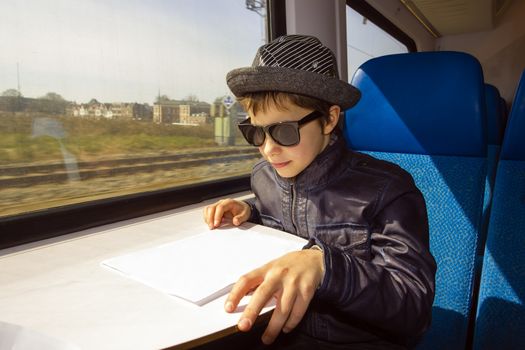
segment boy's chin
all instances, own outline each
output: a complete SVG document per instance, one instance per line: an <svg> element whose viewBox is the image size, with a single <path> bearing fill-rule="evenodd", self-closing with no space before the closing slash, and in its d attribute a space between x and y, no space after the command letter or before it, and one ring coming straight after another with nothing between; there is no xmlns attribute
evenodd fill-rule
<svg viewBox="0 0 525 350"><path fill-rule="evenodd" d="M299 174L300 173L296 171L291 169L275 169L279 176L283 178L293 178Z"/></svg>

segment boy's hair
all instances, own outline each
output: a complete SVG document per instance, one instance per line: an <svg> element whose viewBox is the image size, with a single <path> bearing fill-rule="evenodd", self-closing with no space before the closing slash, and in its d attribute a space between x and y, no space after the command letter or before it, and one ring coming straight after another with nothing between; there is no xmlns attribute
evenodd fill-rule
<svg viewBox="0 0 525 350"><path fill-rule="evenodd" d="M257 114L259 111L266 112L270 107L274 107L280 110L286 110L286 103L290 103L302 108L311 109L323 113L323 122L325 123L329 121L329 111L332 104L315 98L297 94L274 91L264 91L262 92L255 92L246 94L237 98L237 100L246 111L253 114Z"/></svg>

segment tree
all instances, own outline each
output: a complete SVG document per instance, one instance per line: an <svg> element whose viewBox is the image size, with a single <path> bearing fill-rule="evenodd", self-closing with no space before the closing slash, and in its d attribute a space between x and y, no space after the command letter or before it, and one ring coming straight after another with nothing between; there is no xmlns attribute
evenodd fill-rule
<svg viewBox="0 0 525 350"><path fill-rule="evenodd" d="M16 89L6 89L2 94L2 96L7 97L22 97L22 94Z"/></svg>
<svg viewBox="0 0 525 350"><path fill-rule="evenodd" d="M156 103L161 103L170 102L170 98L166 95L159 95L161 96L157 96L156 101Z"/></svg>
<svg viewBox="0 0 525 350"><path fill-rule="evenodd" d="M192 102L197 102L199 101L198 97L194 94L191 94L187 96L182 100Z"/></svg>
<svg viewBox="0 0 525 350"><path fill-rule="evenodd" d="M37 112L53 114L64 114L68 103L62 96L54 92L48 92L47 94L37 99L29 99L27 103L26 110L33 112Z"/></svg>
<svg viewBox="0 0 525 350"><path fill-rule="evenodd" d="M41 97L41 99L52 100L50 101L62 102L66 100L60 95L54 92L48 92L45 96Z"/></svg>

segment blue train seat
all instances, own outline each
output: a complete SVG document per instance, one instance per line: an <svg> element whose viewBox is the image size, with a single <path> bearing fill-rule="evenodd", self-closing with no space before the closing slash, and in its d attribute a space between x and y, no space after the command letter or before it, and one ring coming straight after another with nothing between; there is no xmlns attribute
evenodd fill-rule
<svg viewBox="0 0 525 350"><path fill-rule="evenodd" d="M500 97L500 106L502 113L503 117L503 121L502 125L503 129L503 134L504 134L507 123L508 117L508 111L507 104L504 98L502 97Z"/></svg>
<svg viewBox="0 0 525 350"><path fill-rule="evenodd" d="M487 127L488 135L487 143L490 145L501 145L503 136L504 128L504 112L501 103L501 98L498 89L494 86L490 84L485 84L486 111L488 124Z"/></svg>
<svg viewBox="0 0 525 350"><path fill-rule="evenodd" d="M430 249L437 262L436 288L431 327L418 345L418 349L464 349L466 343L469 314L471 310L473 286L480 232L487 162L487 143L484 86L482 69L478 61L470 55L457 52L422 52L383 56L366 61L353 76L352 83L362 91L362 98L355 107L346 111L344 134L350 148L396 163L411 173L425 198L429 217Z"/></svg>
<svg viewBox="0 0 525 350"><path fill-rule="evenodd" d="M483 211L482 234L481 241L478 252L478 258L482 259L484 244L488 228L487 227L490 214L492 198L497 164L499 156L504 129L504 112L499 92L495 86L489 84L485 84L486 113L487 117L487 141L488 145L487 152L487 176L485 188Z"/></svg>
<svg viewBox="0 0 525 350"><path fill-rule="evenodd" d="M510 113L501 151L497 172L482 271L478 301L474 343L474 349L525 349L525 343L525 227L525 71L521 78Z"/></svg>

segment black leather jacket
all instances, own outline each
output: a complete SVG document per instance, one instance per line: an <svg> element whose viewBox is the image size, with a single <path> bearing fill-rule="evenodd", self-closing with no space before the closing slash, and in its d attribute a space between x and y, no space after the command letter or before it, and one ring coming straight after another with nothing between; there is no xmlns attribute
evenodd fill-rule
<svg viewBox="0 0 525 350"><path fill-rule="evenodd" d="M293 179L281 178L267 161L262 160L255 165L252 173L251 184L256 199L252 204L251 221L304 237L323 249L326 270L324 278L298 329L316 338L334 343L361 344L387 341L393 343L407 345L424 332L430 324L434 290L436 264L429 250L428 223L425 203L411 176L398 166L369 156L348 150L342 137L333 135L329 146L301 173Z"/></svg>

